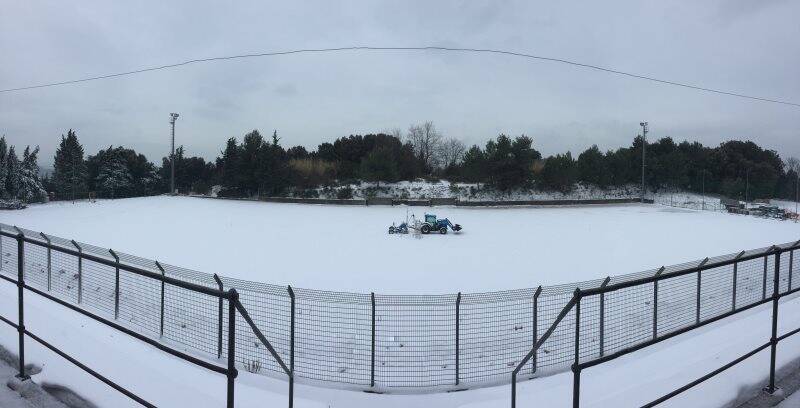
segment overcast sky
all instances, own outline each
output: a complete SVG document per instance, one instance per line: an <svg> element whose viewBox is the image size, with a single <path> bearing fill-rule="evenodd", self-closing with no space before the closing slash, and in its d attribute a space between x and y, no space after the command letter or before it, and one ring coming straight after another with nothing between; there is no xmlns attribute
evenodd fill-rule
<svg viewBox="0 0 800 408"><path fill-rule="evenodd" d="M800 108L764 103L677 88L560 64L511 57L434 52L368 52L282 56L202 64L89 83L0 94L0 132L14 145L41 145L40 165L49 168L61 134L73 127L89 155L108 145L132 147L157 163L169 150L169 112L180 112L176 133L189 154L214 158L230 136L239 137L255 127L266 136L276 128L284 146L303 145L309 148L341 136L406 128L413 123L430 120L447 136L481 144L500 133L532 136L536 148L546 154L570 150L576 153L595 143L604 150L630 144L642 119L650 122L651 137L697 140L712 146L729 139L750 139L785 156L800 156ZM512 1L294 2L194 2L23 1L1 0L0 21L0 89L72 79L200 58L267 51L359 45L384 46L438 46L495 48L573 60L666 79L800 103L800 2L735 0L715 1L516 2Z"/></svg>

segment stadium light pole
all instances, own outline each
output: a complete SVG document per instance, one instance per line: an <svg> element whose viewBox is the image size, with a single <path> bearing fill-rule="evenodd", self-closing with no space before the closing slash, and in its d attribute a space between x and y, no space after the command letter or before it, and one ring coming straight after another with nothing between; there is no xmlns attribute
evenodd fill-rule
<svg viewBox="0 0 800 408"><path fill-rule="evenodd" d="M705 210L705 169L703 169L702 172L702 209Z"/></svg>
<svg viewBox="0 0 800 408"><path fill-rule="evenodd" d="M645 189L645 165L646 143L646 137L648 129L648 122L640 122L640 126L642 127L642 163L641 186L641 203L644 203L645 199L646 190Z"/></svg>
<svg viewBox="0 0 800 408"><path fill-rule="evenodd" d="M746 172L746 186L745 199L745 203L747 206L749 195L749 182L750 168L748 168Z"/></svg>
<svg viewBox="0 0 800 408"><path fill-rule="evenodd" d="M173 195L175 194L175 123L180 114L176 113L170 113L171 135L171 154L170 158L171 166L170 189L170 194Z"/></svg>

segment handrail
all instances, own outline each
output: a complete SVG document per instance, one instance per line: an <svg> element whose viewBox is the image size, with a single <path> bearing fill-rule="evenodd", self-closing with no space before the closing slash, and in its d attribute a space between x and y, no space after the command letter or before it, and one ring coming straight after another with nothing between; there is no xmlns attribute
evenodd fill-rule
<svg viewBox="0 0 800 408"><path fill-rule="evenodd" d="M512 389L511 404L512 408L515 408L516 404L516 381L518 373L524 366L529 361L542 345L552 334L560 323L578 302L581 296L581 292L580 289L576 289L571 299L563 308L549 328L545 332L540 339L538 339L532 348L516 367L512 372L511 389Z"/></svg>

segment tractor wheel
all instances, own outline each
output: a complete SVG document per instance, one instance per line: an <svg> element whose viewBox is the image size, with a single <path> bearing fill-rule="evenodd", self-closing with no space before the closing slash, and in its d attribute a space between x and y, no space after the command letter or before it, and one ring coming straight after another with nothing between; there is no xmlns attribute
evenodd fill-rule
<svg viewBox="0 0 800 408"><path fill-rule="evenodd" d="M439 229L439 233L442 234L447 234L447 227L442 227Z"/></svg>
<svg viewBox="0 0 800 408"><path fill-rule="evenodd" d="M431 229L431 227L427 224L423 224L420 229L423 234L426 234L430 233Z"/></svg>

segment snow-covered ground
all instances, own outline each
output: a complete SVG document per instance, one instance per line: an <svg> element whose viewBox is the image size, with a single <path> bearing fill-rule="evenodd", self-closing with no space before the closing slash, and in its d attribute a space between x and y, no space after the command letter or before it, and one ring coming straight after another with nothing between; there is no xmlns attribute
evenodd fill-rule
<svg viewBox="0 0 800 408"><path fill-rule="evenodd" d="M205 272L249 280L316 289L385 293L434 293L479 292L566 283L623 274L800 239L800 224L731 214L679 209L656 205L633 205L519 208L386 207L380 206L361 207L265 203L162 196L158 197L71 203L59 202L31 206L25 210L0 212L0 222L101 246ZM387 235L388 225L405 220L407 212L420 217L428 211L464 226L462 234L430 235L418 239L413 235Z"/></svg>
<svg viewBox="0 0 800 408"><path fill-rule="evenodd" d="M26 326L30 330L96 370L160 407L222 407L225 402L225 376L212 373L180 360L29 292L26 296ZM765 305L758 308L605 364L585 370L582 376L582 406L589 408L620 408L640 406L732 360L769 340L771 305ZM297 408L369 408L378 407L505 408L509 406L509 385L460 392L417 395L381 395L297 385L295 391ZM721 375L666 403L663 407L731 407L736 400L740 402L763 386L769 368L769 351L764 351ZM28 338L26 347L27 361L43 366L43 371L33 377L38 383L52 383L67 386L101 407L134 407L138 405ZM563 373L520 383L518 387L518 405L554 408L571 406L572 373ZM287 382L248 373L241 369L236 384L236 407L286 407ZM800 298L783 302L780 309L779 335L800 326ZM3 280L0 284L0 312L13 320L16 312L16 288ZM785 364L800 356L800 336L794 336L781 343L778 350L778 366ZM16 331L3 324L0 328L0 343L13 352L17 351Z"/></svg>

